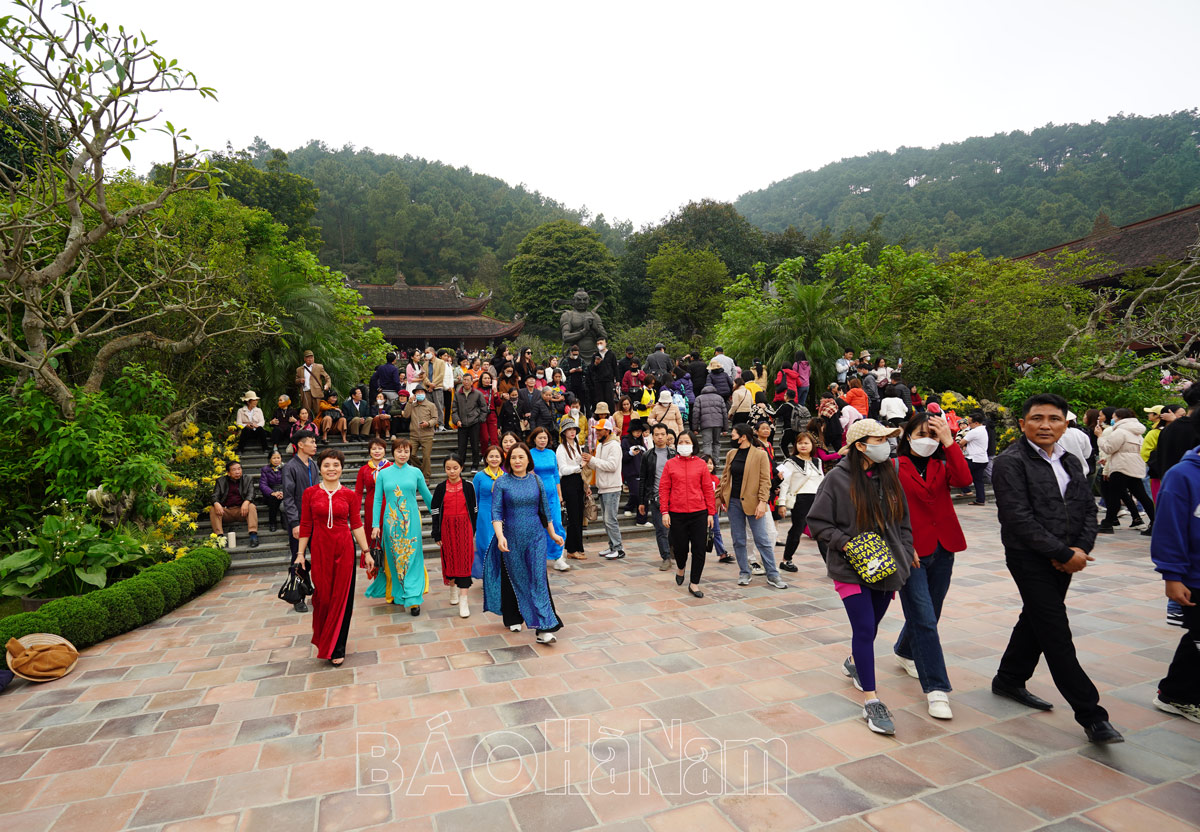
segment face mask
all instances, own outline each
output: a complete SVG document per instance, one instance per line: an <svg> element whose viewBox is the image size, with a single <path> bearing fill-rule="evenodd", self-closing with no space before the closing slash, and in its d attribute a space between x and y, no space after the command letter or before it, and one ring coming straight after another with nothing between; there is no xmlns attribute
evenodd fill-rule
<svg viewBox="0 0 1200 832"><path fill-rule="evenodd" d="M574 418L578 416L580 412L579 408L571 408L571 414Z"/></svg>
<svg viewBox="0 0 1200 832"><path fill-rule="evenodd" d="M889 443L884 442L876 444L866 444L864 452L868 459L875 463L882 463L889 459L890 455L890 447Z"/></svg>
<svg viewBox="0 0 1200 832"><path fill-rule="evenodd" d="M676 448L677 453L682 456L687 457L691 455L693 451L693 446L689 444L682 445L677 445Z"/></svg>
<svg viewBox="0 0 1200 832"><path fill-rule="evenodd" d="M423 402L425 399L425 395L423 394L418 394L415 396L415 400L419 402Z"/></svg>
<svg viewBox="0 0 1200 832"><path fill-rule="evenodd" d="M386 401L384 398L380 398L378 399L377 400L377 404L380 405L384 405Z"/></svg>
<svg viewBox="0 0 1200 832"><path fill-rule="evenodd" d="M923 437L914 439L910 441L910 448L912 453L920 457L930 457L937 449L940 444L936 439Z"/></svg>

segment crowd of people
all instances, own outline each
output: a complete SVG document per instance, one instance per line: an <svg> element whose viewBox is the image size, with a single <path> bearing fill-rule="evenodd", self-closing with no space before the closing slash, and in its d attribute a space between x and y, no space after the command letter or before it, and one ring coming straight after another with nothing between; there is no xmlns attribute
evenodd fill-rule
<svg viewBox="0 0 1200 832"><path fill-rule="evenodd" d="M1148 430L1130 409L1089 409L1080 421L1061 397L1043 393L1024 402L1019 439L997 454L995 428L980 409L960 415L907 383L898 364L848 349L832 369L836 380L813 396L811 367L803 351L771 378L758 360L741 369L719 347L712 358L668 356L661 344L642 361L630 350L618 361L602 339L595 354L583 359L577 347L543 365L503 348L492 356L418 350L392 355L339 406L328 375L310 352L296 374L298 410L285 395L267 422L250 390L239 413L240 448L253 441L272 453L258 480L272 523L285 522L296 567L312 570L314 644L335 666L344 660L357 568L367 569L367 595L420 612L430 587L422 546L421 512L430 514L450 604L469 617L469 589L483 581L483 605L515 633L528 626L539 644L551 644L561 626L545 568L570 572L570 560L585 560L584 526L600 519L608 544L597 555L611 561L626 558L620 515L653 525L660 568L699 599L708 552L738 566L738 587L762 575L768 587L783 590L805 536L812 540L850 623L852 640L842 671L862 694L864 719L870 730L890 735L896 729L876 682L874 643L893 598L899 594L905 622L892 649L897 664L920 682L932 717L951 720L950 681L937 629L958 554L968 547L954 504L955 495L971 495L970 507L996 503L1006 561L1023 606L992 684L992 692L1040 710L1053 706L1025 689L1041 656L1091 742L1121 742L1075 653L1064 600L1073 574L1087 567L1098 534L1115 534L1122 516L1151 537L1151 555L1166 584L1168 623L1187 629L1154 705L1200 722L1200 624L1192 598L1200 579L1200 384L1184 392L1185 405L1147 407ZM245 519L257 546L257 515L241 467L233 462L214 493L212 528ZM346 456L328 442L368 442L370 460L357 472L354 489L338 486ZM457 450L442 461L446 479L429 492L435 434L456 430ZM791 520L781 541L776 520ZM726 548L721 525L727 525L733 552Z"/></svg>

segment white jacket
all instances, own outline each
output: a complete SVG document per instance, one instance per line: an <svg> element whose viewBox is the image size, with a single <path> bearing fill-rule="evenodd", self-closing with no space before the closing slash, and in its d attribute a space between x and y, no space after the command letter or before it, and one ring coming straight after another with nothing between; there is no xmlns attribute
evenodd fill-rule
<svg viewBox="0 0 1200 832"><path fill-rule="evenodd" d="M1142 438L1146 430L1145 426L1135 418L1125 418L1106 428L1098 439L1098 446L1101 454L1104 458L1103 470L1104 474L1121 473L1139 480L1145 476L1147 467L1140 454Z"/></svg>
<svg viewBox="0 0 1200 832"><path fill-rule="evenodd" d="M791 509L795 502L796 494L815 494L825 477L820 460L812 459L802 466L795 458L788 457L777 467L777 471L781 478L780 492L780 503L786 508Z"/></svg>
<svg viewBox="0 0 1200 832"><path fill-rule="evenodd" d="M622 450L620 442L610 435L608 441L599 444L587 466L596 470L596 485L599 493L605 493L620 492L622 487L621 469L622 465Z"/></svg>

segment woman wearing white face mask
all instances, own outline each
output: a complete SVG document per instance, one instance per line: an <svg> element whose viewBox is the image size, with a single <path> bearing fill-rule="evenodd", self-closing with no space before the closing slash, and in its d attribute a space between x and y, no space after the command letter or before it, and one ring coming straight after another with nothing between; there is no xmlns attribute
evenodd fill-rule
<svg viewBox="0 0 1200 832"><path fill-rule="evenodd" d="M669 530L671 546L677 565L676 584L682 585L690 546L692 560L690 574L689 592L696 598L704 597L699 585L706 557L707 531L712 528L716 505L707 463L694 454L695 441L691 433L683 432L676 439L676 455L667 461L659 480L659 503L663 525Z"/></svg>
<svg viewBox="0 0 1200 832"><path fill-rule="evenodd" d="M808 524L824 558L828 574L846 610L852 629L852 657L845 660L842 670L863 693L863 717L873 732L891 735L895 732L891 714L875 693L874 640L893 595L905 585L911 568L918 566L906 498L890 456L889 438L900 431L866 418L852 424L846 434L846 444L840 451L844 458L828 472L808 514Z"/></svg>
<svg viewBox="0 0 1200 832"><path fill-rule="evenodd" d="M898 475L909 506L915 550L920 559L899 594L906 622L894 647L897 660L909 675L918 678L927 697L929 713L936 718L947 719L953 717L947 696L951 688L937 627L944 601L950 584L955 554L967 547L952 501L951 489L971 485L972 472L945 419L924 413L915 416L907 423L899 446Z"/></svg>

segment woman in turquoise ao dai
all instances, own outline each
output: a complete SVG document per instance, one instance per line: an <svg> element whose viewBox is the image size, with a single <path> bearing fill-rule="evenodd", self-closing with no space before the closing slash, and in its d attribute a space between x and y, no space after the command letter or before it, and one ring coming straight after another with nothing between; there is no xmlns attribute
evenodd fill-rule
<svg viewBox="0 0 1200 832"><path fill-rule="evenodd" d="M377 476L373 504L374 519L373 540L384 549L383 564L365 596L372 598L385 598L388 602L409 607L412 616L420 615L420 605L429 586L422 548L422 531L417 496L419 492L427 508L433 501L422 471L407 464L412 453L409 439L398 437L393 440L394 464L381 470Z"/></svg>
<svg viewBox="0 0 1200 832"><path fill-rule="evenodd" d="M550 516L555 530L561 539L565 537L565 530L562 524L561 491L561 480L555 451L549 447L550 433L544 428L538 427L530 434L531 454L533 470L543 484L550 506ZM554 567L559 571L566 571L571 568L563 558L564 549L563 545L556 543L547 535L546 561L555 561Z"/></svg>
<svg viewBox="0 0 1200 832"><path fill-rule="evenodd" d="M545 565L546 535L561 547L564 542L550 522L548 496L538 477L532 471L529 448L522 443L513 448L509 457L509 472L494 483L491 506L491 517L495 536L490 544L485 562L484 581L485 610L502 616L505 625L515 632L524 624L535 629L537 643L547 644L555 642L554 632L562 627L551 597Z"/></svg>
<svg viewBox="0 0 1200 832"><path fill-rule="evenodd" d="M475 475L472 483L476 495L477 505L477 519L475 533L475 557L472 570L472 577L477 580L484 579L484 566L489 546L494 536L494 531L491 520L491 506L494 483L505 473L503 467L503 453L499 446L493 445L485 449L484 456L486 467Z"/></svg>

